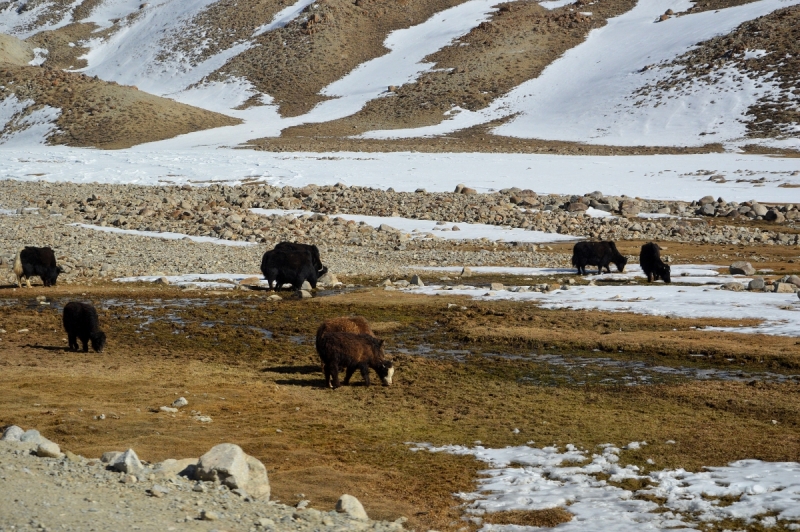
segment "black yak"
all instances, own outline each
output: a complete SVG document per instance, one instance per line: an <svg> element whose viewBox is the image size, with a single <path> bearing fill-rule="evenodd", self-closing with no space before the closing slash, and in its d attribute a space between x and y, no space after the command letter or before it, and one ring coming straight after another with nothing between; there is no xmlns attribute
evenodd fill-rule
<svg viewBox="0 0 800 532"><path fill-rule="evenodd" d="M660 279L667 283L671 283L670 272L670 266L665 264L660 257L660 247L656 244L651 242L643 245L640 252L639 259L639 263L649 282Z"/></svg>
<svg viewBox="0 0 800 532"><path fill-rule="evenodd" d="M606 241L601 242L580 242L576 243L573 249L572 265L577 267L579 274L586 275L586 265L593 265L598 266L598 274L602 273L603 267L610 273L609 263L614 263L619 272L623 272L628 259L619 253L614 242Z"/></svg>
<svg viewBox="0 0 800 532"><path fill-rule="evenodd" d="M79 348L77 339L80 339L83 344L83 352L88 352L89 343L90 341L94 351L99 353L103 351L106 343L106 336L104 332L99 329L99 325L97 313L94 307L90 304L79 302L70 302L64 307L63 314L63 324L68 336L69 348L76 352Z"/></svg>
<svg viewBox="0 0 800 532"><path fill-rule="evenodd" d="M62 273L62 269L56 264L56 260L54 252L50 247L32 247L28 246L18 252L15 258L13 268L13 272L16 276L18 285L21 289L23 278L29 288L31 287L30 280L31 276L39 276L45 287L56 285L58 275Z"/></svg>
<svg viewBox="0 0 800 532"><path fill-rule="evenodd" d="M265 253L262 259L261 270L271 289L275 282L275 290L280 289L283 284L290 282L294 290L299 290L304 281L308 281L312 288L316 288L317 280L317 270L314 265L312 255L307 249L301 250L289 250L273 249Z"/></svg>

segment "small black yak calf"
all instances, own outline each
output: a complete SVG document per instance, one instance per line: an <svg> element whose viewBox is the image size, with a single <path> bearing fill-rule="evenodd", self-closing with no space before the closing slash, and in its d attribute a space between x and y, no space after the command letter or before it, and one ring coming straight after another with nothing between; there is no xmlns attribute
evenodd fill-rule
<svg viewBox="0 0 800 532"><path fill-rule="evenodd" d="M21 289L23 278L29 288L31 288L30 279L33 276L39 276L45 287L56 285L58 275L62 273L62 269L57 266L54 251L49 247L34 247L28 246L18 252L15 258L13 268L13 272L16 276L18 285Z"/></svg>
<svg viewBox="0 0 800 532"><path fill-rule="evenodd" d="M640 252L639 263L649 282L660 279L667 283L671 283L670 272L670 266L665 264L660 257L660 247L656 244L651 242L643 245Z"/></svg>
<svg viewBox="0 0 800 532"><path fill-rule="evenodd" d="M299 290L304 281L308 281L312 288L316 288L318 272L314 265L311 252L306 249L301 250L281 249L273 249L265 253L262 259L261 270L271 289L275 282L275 289L279 289L284 283L291 283L294 290Z"/></svg>
<svg viewBox="0 0 800 532"><path fill-rule="evenodd" d="M77 339L80 339L83 344L83 351L87 353L90 340L93 350L99 353L103 351L106 343L106 336L104 332L99 329L98 317L95 308L90 304L78 302L70 302L64 307L63 314L63 324L68 336L69 346L70 350L77 351L79 348Z"/></svg>
<svg viewBox="0 0 800 532"><path fill-rule="evenodd" d="M578 268L578 274L586 275L586 265L591 265L598 266L598 274L601 274L604 267L610 274L610 269L609 264L614 262L619 272L623 272L628 259L619 253L614 242L608 241L601 242L580 242L576 243L573 249L572 265Z"/></svg>
<svg viewBox="0 0 800 532"><path fill-rule="evenodd" d="M348 385L351 377L356 370L360 370L366 387L370 385L369 374L369 368L374 369L382 381L383 385L391 385L394 371L393 362L385 360L384 341L369 335L344 332L332 332L322 335L317 345L318 352L323 364L323 370L327 385L334 389L340 386L338 373L340 368L346 368L344 384Z"/></svg>

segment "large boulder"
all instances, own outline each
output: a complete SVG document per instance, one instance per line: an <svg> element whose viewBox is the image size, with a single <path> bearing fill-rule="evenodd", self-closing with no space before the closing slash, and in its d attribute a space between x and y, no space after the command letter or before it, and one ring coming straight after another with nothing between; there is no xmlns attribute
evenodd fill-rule
<svg viewBox="0 0 800 532"><path fill-rule="evenodd" d="M260 461L248 455L236 444L218 444L201 457L198 463L195 475L198 480L218 481L232 489L242 489L254 498L261 498L268 499L270 494L270 487L265 466Z"/></svg>
<svg viewBox="0 0 800 532"><path fill-rule="evenodd" d="M749 262L743 261L736 261L730 265L730 275L751 275L755 274L756 270Z"/></svg>

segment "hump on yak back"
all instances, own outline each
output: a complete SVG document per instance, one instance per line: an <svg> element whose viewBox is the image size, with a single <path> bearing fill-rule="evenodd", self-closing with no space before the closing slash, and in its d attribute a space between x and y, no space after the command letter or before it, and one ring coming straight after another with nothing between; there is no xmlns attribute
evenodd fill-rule
<svg viewBox="0 0 800 532"><path fill-rule="evenodd" d="M311 255L313 264L318 273L319 276L324 275L329 270L321 263L320 253L318 247L312 244L306 244L291 242L279 242L274 248L274 250L291 250L298 251L307 250Z"/></svg>
<svg viewBox="0 0 800 532"><path fill-rule="evenodd" d="M342 316L325 320L319 327L316 334L316 344L317 352L320 353L320 343L322 335L334 332L343 332L368 335L373 337L375 336L366 319L361 316Z"/></svg>

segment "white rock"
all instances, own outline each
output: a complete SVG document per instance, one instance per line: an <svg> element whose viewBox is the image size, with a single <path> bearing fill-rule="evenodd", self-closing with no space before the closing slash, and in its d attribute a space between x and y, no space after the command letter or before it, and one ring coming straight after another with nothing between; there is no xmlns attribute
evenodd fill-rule
<svg viewBox="0 0 800 532"><path fill-rule="evenodd" d="M115 471L134 474L142 471L144 467L133 449L129 449L123 453L122 453L109 463L109 468Z"/></svg>
<svg viewBox="0 0 800 532"><path fill-rule="evenodd" d="M308 291L312 290L312 286L306 279L301 286L301 290Z"/></svg>
<svg viewBox="0 0 800 532"><path fill-rule="evenodd" d="M101 457L101 462L108 464L114 462L117 458L123 454L121 451L111 451L103 453Z"/></svg>
<svg viewBox="0 0 800 532"><path fill-rule="evenodd" d="M491 283L490 286L490 290L495 291L500 291L505 289L503 283Z"/></svg>
<svg viewBox="0 0 800 532"><path fill-rule="evenodd" d="M1 438L0 436L0 441L11 441L18 442L24 433L23 429L15 425L7 427L3 434Z"/></svg>
<svg viewBox="0 0 800 532"><path fill-rule="evenodd" d="M279 301L283 299L282 297L276 294L269 295L267 299L273 301Z"/></svg>
<svg viewBox="0 0 800 532"><path fill-rule="evenodd" d="M178 411L178 409L176 408L164 406L160 406L160 411L170 413L177 413Z"/></svg>
<svg viewBox="0 0 800 532"><path fill-rule="evenodd" d="M187 458L179 460L173 459L168 459L156 465L153 472L156 476L165 477L172 477L180 475L185 476L190 478L194 477L197 464L200 459L194 458Z"/></svg>
<svg viewBox="0 0 800 532"><path fill-rule="evenodd" d="M24 432L20 437L19 441L27 443L31 443L37 445L44 442L49 441L42 437L38 430L32 429Z"/></svg>
<svg viewBox="0 0 800 532"><path fill-rule="evenodd" d="M336 503L336 512L345 513L350 517L354 519L365 520L369 519L367 514L359 500L353 496L347 494L343 494Z"/></svg>
<svg viewBox="0 0 800 532"><path fill-rule="evenodd" d="M246 455L240 447L234 444L221 444L214 447L199 459L195 477L199 480L219 481L232 489L243 489L254 498L269 498L270 490L266 469L262 463L253 457Z"/></svg>
<svg viewBox="0 0 800 532"><path fill-rule="evenodd" d="M410 284L416 286L422 287L425 286L424 283L420 277L416 274L414 274L409 281Z"/></svg>
<svg viewBox="0 0 800 532"><path fill-rule="evenodd" d="M188 401L183 397L180 397L172 403L172 407L179 408L183 407L187 405L188 405Z"/></svg>
<svg viewBox="0 0 800 532"><path fill-rule="evenodd" d="M36 454L40 457L57 458L61 458L65 455L61 451L59 445L51 441L46 441L39 444L36 450Z"/></svg>

